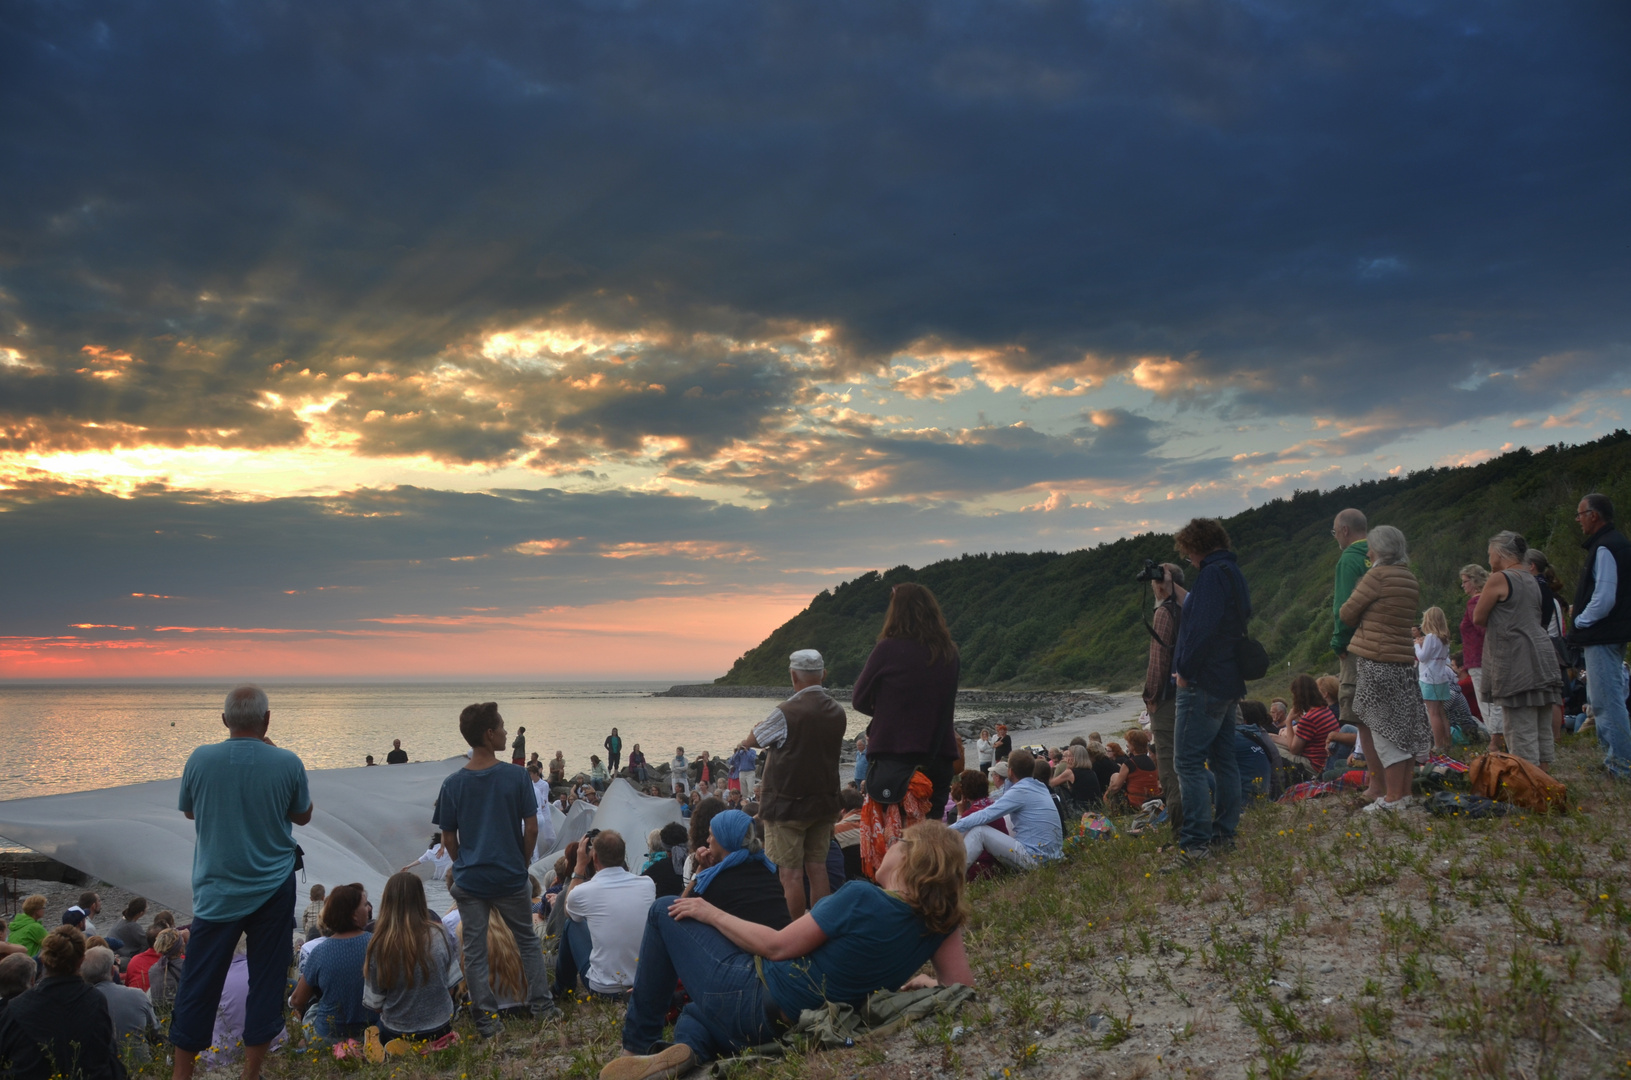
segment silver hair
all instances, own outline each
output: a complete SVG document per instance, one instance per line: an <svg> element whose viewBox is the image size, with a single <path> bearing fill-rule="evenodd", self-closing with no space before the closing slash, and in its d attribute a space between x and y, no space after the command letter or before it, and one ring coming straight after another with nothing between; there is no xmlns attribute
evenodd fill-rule
<svg viewBox="0 0 1631 1080"><path fill-rule="evenodd" d="M234 689L227 695L223 712L223 718L231 729L240 731L254 728L262 722L269 710L268 697L258 686L244 685Z"/></svg>
<svg viewBox="0 0 1631 1080"><path fill-rule="evenodd" d="M1382 525L1371 529L1368 535L1368 551L1373 565L1407 565L1409 560L1406 539L1403 533L1394 526Z"/></svg>
<svg viewBox="0 0 1631 1080"><path fill-rule="evenodd" d="M1491 550L1499 551L1515 562L1520 562L1529 548L1523 536L1511 530L1504 530L1490 539L1488 545Z"/></svg>
<svg viewBox="0 0 1631 1080"><path fill-rule="evenodd" d="M80 975L86 982L94 985L101 982L111 981L115 958L111 949L103 946L95 946L85 952L80 969Z"/></svg>

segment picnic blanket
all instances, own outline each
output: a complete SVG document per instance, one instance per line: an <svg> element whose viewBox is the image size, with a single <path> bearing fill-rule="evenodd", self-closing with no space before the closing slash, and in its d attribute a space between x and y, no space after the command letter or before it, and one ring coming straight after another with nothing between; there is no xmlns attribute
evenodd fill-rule
<svg viewBox="0 0 1631 1080"><path fill-rule="evenodd" d="M776 1041L746 1049L736 1056L712 1061L694 1075L722 1079L738 1065L763 1064L797 1050L849 1048L860 1040L890 1035L910 1024L939 1013L953 1011L976 996L973 988L961 985L950 986L908 991L880 991L871 995L859 1011L848 1004L831 1003L802 1012L797 1023L792 1026Z"/></svg>

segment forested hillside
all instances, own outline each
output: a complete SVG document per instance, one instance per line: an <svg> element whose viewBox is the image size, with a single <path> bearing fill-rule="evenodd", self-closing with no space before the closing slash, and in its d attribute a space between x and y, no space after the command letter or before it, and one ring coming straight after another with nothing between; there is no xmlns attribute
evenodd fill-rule
<svg viewBox="0 0 1631 1080"><path fill-rule="evenodd" d="M1620 430L1589 445L1515 451L1477 466L1437 469L1320 492L1301 492L1245 511L1225 521L1254 597L1253 633L1263 641L1282 674L1286 670L1335 671L1330 649L1332 572L1338 552L1329 530L1335 513L1350 505L1364 510L1372 524L1395 524L1409 540L1413 568L1423 584L1423 606L1442 605L1455 627L1464 604L1456 571L1467 562L1484 562L1487 537L1513 527L1547 553L1570 589L1584 559L1572 515L1580 495L1595 489L1611 495L1617 508L1631 509L1631 433ZM921 581L938 596L962 652L964 687L1139 687L1142 683L1148 640L1139 612L1150 604L1150 588L1133 580L1144 558L1176 561L1170 534L1146 534L1089 549L1065 553L966 555L924 566L869 573L815 597L808 607L743 656L719 682L742 685L783 683L789 653L796 648L818 647L829 660L829 685L848 686L859 672L879 630L893 583Z"/></svg>

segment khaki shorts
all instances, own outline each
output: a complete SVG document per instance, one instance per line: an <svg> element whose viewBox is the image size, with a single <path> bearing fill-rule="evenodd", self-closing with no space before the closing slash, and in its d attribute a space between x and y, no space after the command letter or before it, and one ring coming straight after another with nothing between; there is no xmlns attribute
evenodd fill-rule
<svg viewBox="0 0 1631 1080"><path fill-rule="evenodd" d="M809 864L825 864L834 827L832 820L815 821L764 821L765 834L764 847L766 856L779 867L794 868Z"/></svg>
<svg viewBox="0 0 1631 1080"><path fill-rule="evenodd" d="M1354 723L1354 699L1357 681L1357 658L1350 652L1339 659L1339 695L1338 702L1340 723Z"/></svg>

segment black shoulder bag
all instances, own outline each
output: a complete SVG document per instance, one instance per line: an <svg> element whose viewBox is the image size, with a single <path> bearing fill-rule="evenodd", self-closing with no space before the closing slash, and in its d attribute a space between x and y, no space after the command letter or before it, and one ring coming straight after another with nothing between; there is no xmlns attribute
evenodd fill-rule
<svg viewBox="0 0 1631 1080"><path fill-rule="evenodd" d="M1239 599L1234 580L1229 578L1231 592L1236 594L1236 606L1240 616L1240 633L1233 643L1234 655L1238 670L1244 680L1251 681L1262 678L1266 675L1270 662L1266 649L1259 641L1251 637L1247 631L1249 617Z"/></svg>
<svg viewBox="0 0 1631 1080"><path fill-rule="evenodd" d="M952 723L948 715L948 720L936 728L929 753L920 758L888 756L882 760L869 755L866 781L868 798L881 805L893 805L900 802L907 792L913 774L933 756ZM955 702L950 712L955 713Z"/></svg>

